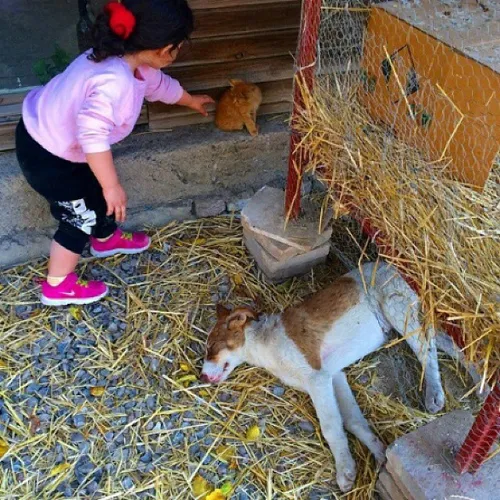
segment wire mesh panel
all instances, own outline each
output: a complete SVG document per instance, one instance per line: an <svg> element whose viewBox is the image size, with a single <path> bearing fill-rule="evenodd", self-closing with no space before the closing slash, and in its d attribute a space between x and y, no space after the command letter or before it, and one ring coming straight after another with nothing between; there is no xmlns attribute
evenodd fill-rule
<svg viewBox="0 0 500 500"><path fill-rule="evenodd" d="M494 385L500 365L500 165L497 157L500 146L500 5L495 0L430 0L377 3L364 0L322 0L316 11L303 18L297 61L296 96L293 124L294 134L287 191L288 213L292 216L299 214L300 175L305 171L313 172L324 181L338 214L348 213L375 237L380 255L400 268L419 291L428 322L440 323L459 335L466 357L478 366L483 376L482 384ZM498 432L499 407L495 398L499 390L497 385L473 430L481 439L481 445L471 449L467 460L463 451L458 459L461 470L474 469L485 457ZM338 254L346 251L341 240L336 246Z"/></svg>

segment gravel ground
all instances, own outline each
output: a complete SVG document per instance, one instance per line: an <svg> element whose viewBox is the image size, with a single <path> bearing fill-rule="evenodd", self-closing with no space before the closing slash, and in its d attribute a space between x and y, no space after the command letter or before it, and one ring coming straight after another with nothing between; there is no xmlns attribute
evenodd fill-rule
<svg viewBox="0 0 500 500"><path fill-rule="evenodd" d="M343 269L336 261L310 276L278 286L267 285L253 268L241 244L239 225L225 218L170 226L156 233L152 250L138 257L119 257L101 261L85 258L80 269L86 277L104 280L111 285L110 297L100 303L80 308L47 309L39 305L35 280L43 276L43 263L34 263L4 272L0 277L0 458L0 497L8 499L59 498L192 498L193 480L200 475L214 487L231 484L234 499L283 498L334 499L332 459L322 440L308 398L289 389L258 369L242 368L223 387L207 387L197 380L204 349L206 332L212 322L215 302L250 303L269 310L278 310L332 278ZM409 429L407 423L387 425L387 414L371 407L370 415L378 432L387 440ZM384 380L384 367L377 372L377 357L359 366L350 375L368 387L371 380ZM372 497L373 480L360 474L361 499ZM255 441L246 440L246 431L255 424L261 429L261 437ZM359 443L354 443L355 453L369 459ZM419 425L432 418L417 410Z"/></svg>

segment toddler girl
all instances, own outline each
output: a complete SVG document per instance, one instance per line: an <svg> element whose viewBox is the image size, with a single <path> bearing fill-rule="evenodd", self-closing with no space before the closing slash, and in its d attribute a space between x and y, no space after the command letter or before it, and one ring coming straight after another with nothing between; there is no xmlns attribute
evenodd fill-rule
<svg viewBox="0 0 500 500"><path fill-rule="evenodd" d="M22 118L16 130L16 146L18 161L29 184L49 202L52 215L58 220L59 226L52 241L47 279L42 285L42 303L48 305L87 304L103 298L109 290L103 282L80 280L74 272L80 255L89 239L92 255L99 257L142 252L150 246L150 239L145 233L126 233L117 228L116 222L123 222L126 217L127 198L116 172L110 146L130 134L139 116L144 99L186 106L206 115L205 105L213 101L209 96L192 96L184 90L178 82L159 71L174 61L183 42L189 38L193 28L193 16L186 0L123 0L110 2L96 20L93 30L93 48L80 56L63 72L43 87L35 89L28 94L23 105Z"/></svg>

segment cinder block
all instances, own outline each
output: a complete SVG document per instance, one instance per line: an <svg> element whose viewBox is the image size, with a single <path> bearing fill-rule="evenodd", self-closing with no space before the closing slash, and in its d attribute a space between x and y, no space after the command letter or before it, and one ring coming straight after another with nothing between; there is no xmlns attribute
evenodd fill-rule
<svg viewBox="0 0 500 500"><path fill-rule="evenodd" d="M308 273L315 265L325 262L329 252L330 244L329 242L313 250L298 255L282 261L275 260L254 238L244 234L244 241L247 248L255 260L259 268L271 282L282 282L292 277Z"/></svg>
<svg viewBox="0 0 500 500"><path fill-rule="evenodd" d="M438 500L452 498L465 498L477 500L488 500L499 498L500 486L500 454L490 459L474 474L458 474L454 467L454 456L462 444L473 422L473 415L466 411L456 411L443 416L420 428L398 439L388 448L386 468L399 489L404 492L413 500Z"/></svg>
<svg viewBox="0 0 500 500"><path fill-rule="evenodd" d="M284 211L284 194L282 190L266 186L256 193L242 211L241 216L243 226L248 230L257 233L286 245L297 248L302 253L308 252L324 244L331 236L332 230L328 227L333 213L328 210L321 221L321 207L307 198L303 202L301 216L296 220L286 221L286 215Z"/></svg>

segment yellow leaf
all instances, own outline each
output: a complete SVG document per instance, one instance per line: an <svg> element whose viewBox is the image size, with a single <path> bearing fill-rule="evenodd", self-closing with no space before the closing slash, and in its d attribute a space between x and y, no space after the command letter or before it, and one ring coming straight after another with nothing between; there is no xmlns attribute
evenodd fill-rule
<svg viewBox="0 0 500 500"><path fill-rule="evenodd" d="M176 380L180 384L187 384L191 382L196 381L197 379L196 375L192 374L188 375L185 375Z"/></svg>
<svg viewBox="0 0 500 500"><path fill-rule="evenodd" d="M185 372L189 372L190 370L190 368L188 364L184 363L180 363L180 369Z"/></svg>
<svg viewBox="0 0 500 500"><path fill-rule="evenodd" d="M220 489L224 496L225 494L226 498L228 496L232 493L233 489L233 485L228 481L226 481L221 487Z"/></svg>
<svg viewBox="0 0 500 500"><path fill-rule="evenodd" d="M5 361L1 360L0 361L0 370L7 371L8 369L8 365Z"/></svg>
<svg viewBox="0 0 500 500"><path fill-rule="evenodd" d="M217 447L216 452L218 458L224 461L228 462L234 457L235 453L235 451L233 447L224 445L220 445L222 446Z"/></svg>
<svg viewBox="0 0 500 500"><path fill-rule="evenodd" d="M101 397L105 392L105 388L101 386L97 386L95 387L91 387L90 390L90 394L95 397Z"/></svg>
<svg viewBox="0 0 500 500"><path fill-rule="evenodd" d="M206 500L226 500L226 496L224 495L220 489L215 489L214 491L210 493L206 496Z"/></svg>
<svg viewBox="0 0 500 500"><path fill-rule="evenodd" d="M258 439L259 438L261 433L259 428L256 424L248 429L246 435L246 439L250 441L254 441Z"/></svg>
<svg viewBox="0 0 500 500"><path fill-rule="evenodd" d="M82 317L82 313L80 308L75 306L71 306L69 309L70 314L75 320L80 321L81 321Z"/></svg>
<svg viewBox="0 0 500 500"><path fill-rule="evenodd" d="M238 463L236 459L234 457L229 464L229 469L232 470L237 470L238 468Z"/></svg>
<svg viewBox="0 0 500 500"><path fill-rule="evenodd" d="M0 439L0 459L8 452L9 448L9 446L7 442L1 438Z"/></svg>
<svg viewBox="0 0 500 500"><path fill-rule="evenodd" d="M206 239L204 238L197 238L193 241L193 245L198 246L200 246L206 243Z"/></svg>
<svg viewBox="0 0 500 500"><path fill-rule="evenodd" d="M72 466L68 463L61 463L53 468L50 473L48 477L52 477L60 474L64 472L70 468Z"/></svg>
<svg viewBox="0 0 500 500"><path fill-rule="evenodd" d="M199 395L202 397L207 398L211 395L210 394L206 389L202 389L201 391L200 389Z"/></svg>
<svg viewBox="0 0 500 500"><path fill-rule="evenodd" d="M244 281L242 275L238 273L234 275L233 276L232 278L235 285L239 285L243 284Z"/></svg>
<svg viewBox="0 0 500 500"><path fill-rule="evenodd" d="M199 475L197 475L194 479L191 485L193 494L197 499L204 500L206 499L206 495L212 490L212 486L210 484L206 479Z"/></svg>

